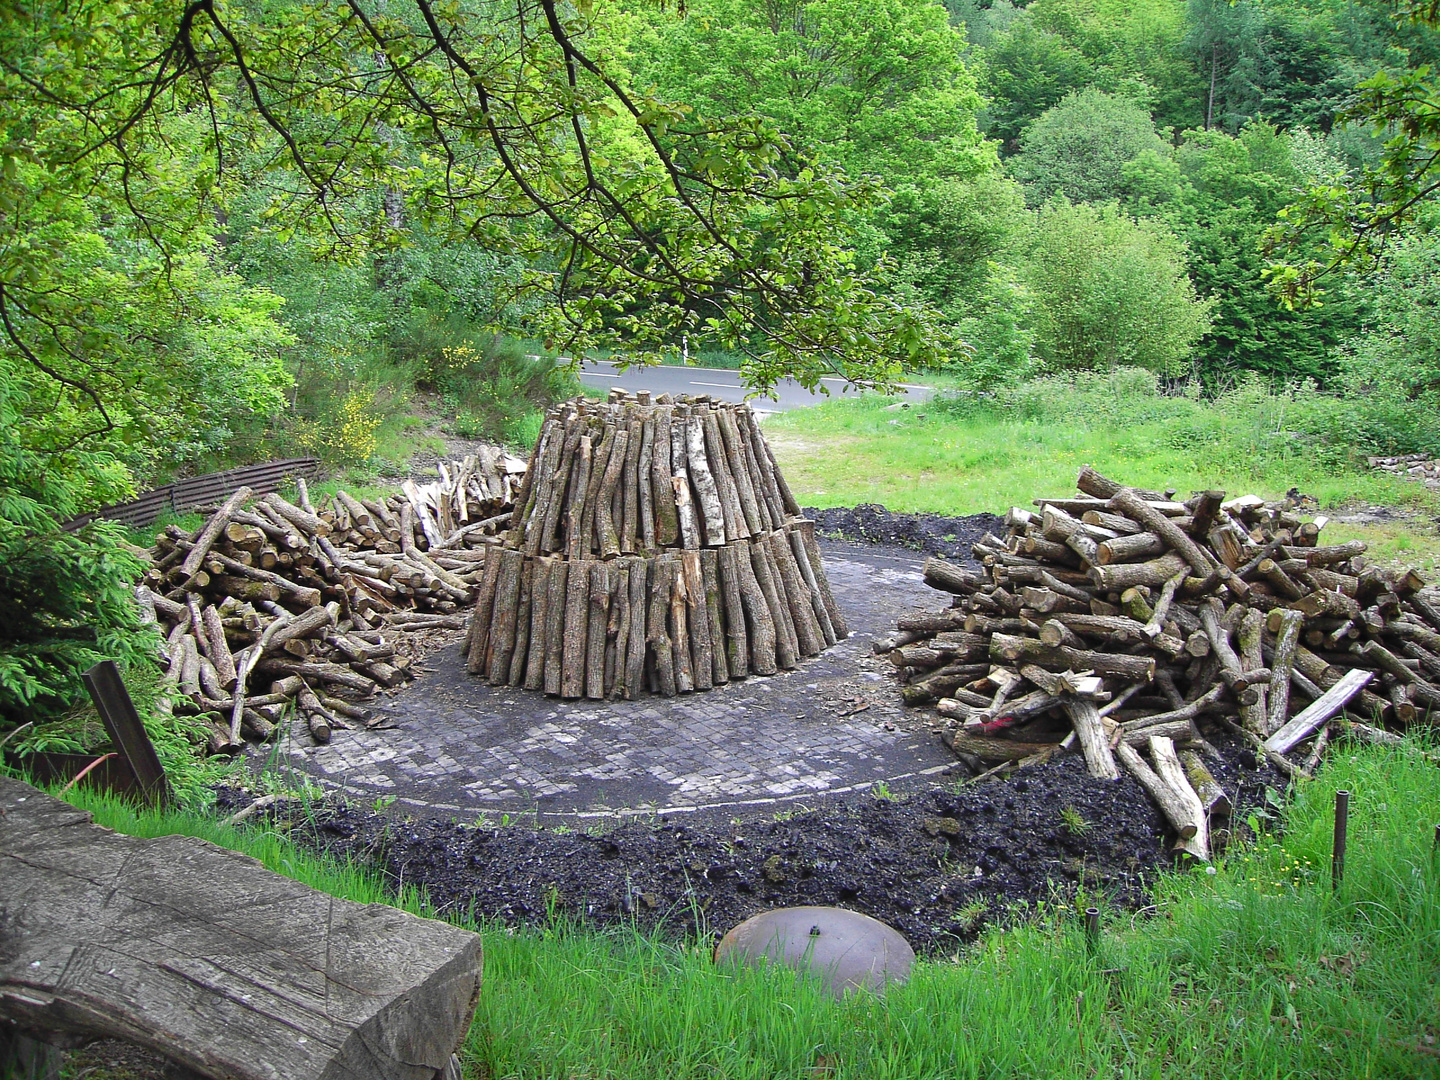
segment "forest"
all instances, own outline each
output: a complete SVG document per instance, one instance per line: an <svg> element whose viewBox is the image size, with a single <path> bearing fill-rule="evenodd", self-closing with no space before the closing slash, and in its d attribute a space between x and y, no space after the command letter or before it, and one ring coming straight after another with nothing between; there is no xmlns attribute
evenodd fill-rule
<svg viewBox="0 0 1440 1080"><path fill-rule="evenodd" d="M737 366L750 387L838 375L875 391L925 372L960 394L993 401L1036 378L1136 368L1161 392L1203 397L1243 386L1349 403L1344 438L1352 454L1440 449L1439 220L1432 199L1439 142L1436 9L1372 0L947 0L402 0L390 4L144 0L15 0L0 5L0 719L65 711L78 697L78 671L100 656L143 657L126 584L135 567L118 531L102 524L67 534L66 519L177 475L300 453L373 476L421 400L455 432L525 444L541 406L575 389L558 357L596 353L650 363L688 351Z"/></svg>

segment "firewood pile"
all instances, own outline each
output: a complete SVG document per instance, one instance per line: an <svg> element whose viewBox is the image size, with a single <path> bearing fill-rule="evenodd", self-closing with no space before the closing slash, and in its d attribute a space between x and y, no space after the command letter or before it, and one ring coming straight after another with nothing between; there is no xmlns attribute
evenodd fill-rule
<svg viewBox="0 0 1440 1080"><path fill-rule="evenodd" d="M1364 543L1321 544L1323 520L1304 521L1291 504L1206 490L1181 503L1168 493L1123 487L1087 467L1079 473L1077 498L1035 499L1035 509L1011 508L1005 538L988 534L972 548L981 573L931 558L923 570L927 584L955 596L950 609L900 619L898 633L875 644L898 667L907 704L932 704L950 724L943 737L956 753L978 765L1038 762L1078 745L1092 776L1114 779L1123 767L1141 783L1179 834L1181 848L1208 858L1207 820L1228 811L1228 801L1204 764L1206 725L1228 728L1289 775L1308 775L1319 761L1333 726L1371 742L1395 739L1386 729L1420 721L1440 703L1440 594L1412 570L1400 574L1366 562Z"/></svg>
<svg viewBox="0 0 1440 1080"><path fill-rule="evenodd" d="M212 753L238 753L244 739L269 740L288 709L298 708L316 742L328 742L332 729L370 717L355 701L411 678L408 639L422 630L461 629L483 567L484 547L498 542L494 532L509 522L526 463L495 448L483 448L475 456L438 466L439 480L419 485L407 480L400 493L383 500L358 499L340 490L317 510L300 480L298 505L274 493L255 500L247 487L232 494L195 533L170 525L158 537L137 596L144 617L159 624L164 639L160 656L176 689L173 712L202 717Z"/></svg>
<svg viewBox="0 0 1440 1080"><path fill-rule="evenodd" d="M1394 456L1373 456L1366 459L1371 468L1404 478L1421 482L1433 489L1440 488L1440 461L1427 454L1419 453Z"/></svg>
<svg viewBox="0 0 1440 1080"><path fill-rule="evenodd" d="M519 686L567 698L633 698L646 690L666 696L709 689L735 679L793 668L848 634L825 577L812 522L803 518L749 407L713 401L707 397L615 393L603 404L579 398L554 407L544 420L504 544L487 550L467 646L468 670L495 685Z"/></svg>

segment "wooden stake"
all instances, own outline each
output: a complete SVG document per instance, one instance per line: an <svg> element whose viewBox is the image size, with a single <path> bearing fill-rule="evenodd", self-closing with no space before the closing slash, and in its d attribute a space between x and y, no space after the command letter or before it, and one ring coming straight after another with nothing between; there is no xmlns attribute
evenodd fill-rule
<svg viewBox="0 0 1440 1080"><path fill-rule="evenodd" d="M727 639L721 598L718 569L720 553L712 548L700 553L704 591L711 637L712 683L717 686L726 683L729 678L729 662L725 645Z"/></svg>
<svg viewBox="0 0 1440 1080"><path fill-rule="evenodd" d="M598 561L590 563L589 619L585 667L585 695L592 700L602 700L605 695L605 663L611 589L608 563Z"/></svg>
<svg viewBox="0 0 1440 1080"><path fill-rule="evenodd" d="M570 563L558 559L551 567L547 588L546 621L544 648L543 684L545 693L549 695L559 695L563 687L565 632L567 620L568 586Z"/></svg>
<svg viewBox="0 0 1440 1080"><path fill-rule="evenodd" d="M686 551L681 554L681 563L684 575L690 648L693 663L692 668L695 689L702 691L710 689L714 686L714 670L712 636L700 551Z"/></svg>
<svg viewBox="0 0 1440 1080"><path fill-rule="evenodd" d="M587 632L589 623L590 561L571 559L566 594L560 692L562 697L570 699L581 697L586 689Z"/></svg>
<svg viewBox="0 0 1440 1080"><path fill-rule="evenodd" d="M543 558L536 561L532 573L532 592L530 626L525 671L522 685L529 690L543 689L544 681L550 586L550 578L557 561L550 558Z"/></svg>

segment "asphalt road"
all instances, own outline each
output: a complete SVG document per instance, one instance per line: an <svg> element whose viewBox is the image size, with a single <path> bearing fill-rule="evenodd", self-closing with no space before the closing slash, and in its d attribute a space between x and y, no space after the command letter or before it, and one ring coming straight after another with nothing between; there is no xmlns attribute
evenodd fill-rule
<svg viewBox="0 0 1440 1080"><path fill-rule="evenodd" d="M614 363L606 361L589 361L581 368L580 378L585 385L601 389L619 387L629 392L648 390L655 394L707 394L725 401L742 402L747 392L735 370L671 366L636 368L622 374ZM775 400L758 396L750 401L756 412L775 412L818 404L830 399L823 393L812 393L793 380L785 380L775 386ZM857 392L842 379L829 378L821 380L833 397ZM912 401L925 401L932 392L930 388L902 383L902 392Z"/></svg>

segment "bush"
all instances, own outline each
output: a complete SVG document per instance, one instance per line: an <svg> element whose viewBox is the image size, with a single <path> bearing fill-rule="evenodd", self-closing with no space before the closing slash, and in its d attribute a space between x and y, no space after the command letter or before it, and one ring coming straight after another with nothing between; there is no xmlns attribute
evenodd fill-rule
<svg viewBox="0 0 1440 1080"><path fill-rule="evenodd" d="M430 360L420 384L442 394L447 407L456 416L449 426L451 431L463 438L513 441L512 434L527 416L554 402L580 393L578 381L571 366L558 364L554 357L543 355L535 343L495 334L478 344L474 337L444 348Z"/></svg>
<svg viewBox="0 0 1440 1080"><path fill-rule="evenodd" d="M1187 367L1193 347L1210 326L1210 303L1198 299L1186 272L1184 246L1161 222L1136 221L1121 213L1115 205L1074 204L1057 197L1039 211L1022 277L1035 303L1035 353L1051 370L1090 369L1137 366L1168 374Z"/></svg>

